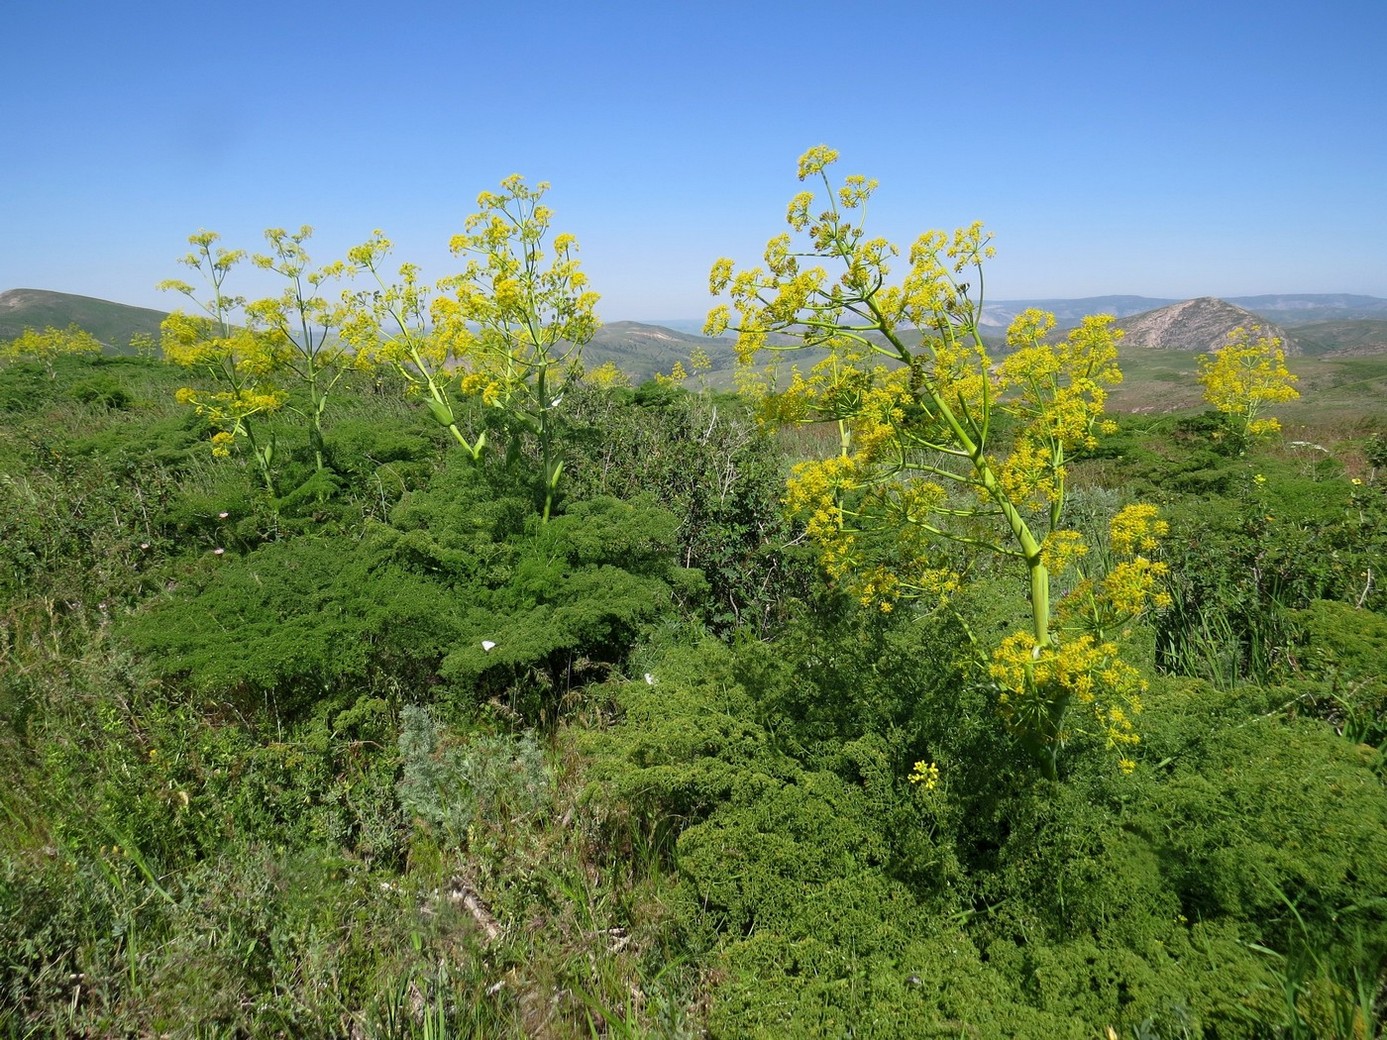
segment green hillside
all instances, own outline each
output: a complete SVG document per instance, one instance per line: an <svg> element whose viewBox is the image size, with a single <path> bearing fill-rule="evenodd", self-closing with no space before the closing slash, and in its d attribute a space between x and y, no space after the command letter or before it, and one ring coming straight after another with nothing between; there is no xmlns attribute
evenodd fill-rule
<svg viewBox="0 0 1387 1040"><path fill-rule="evenodd" d="M1339 357L1305 356L1288 359L1288 367L1299 379L1300 399L1269 409L1290 428L1323 423L1350 422L1382 414L1382 402L1387 399L1387 354ZM1198 382L1197 353L1124 347L1119 351L1124 381L1109 391L1108 408L1115 413L1162 415L1203 409L1203 388Z"/></svg>
<svg viewBox="0 0 1387 1040"><path fill-rule="evenodd" d="M716 340L659 326L625 321L617 321L602 325L584 350L584 366L590 370L609 361L629 375L634 383L639 384L658 374L669 374L677 362L689 369L691 356L695 350L704 350L714 365L707 375L709 384L724 388L731 387L735 358L730 341Z"/></svg>
<svg viewBox="0 0 1387 1040"><path fill-rule="evenodd" d="M160 324L167 312L126 305L89 297L43 290L15 289L0 293L0 340L14 339L27 327L38 329L51 326L63 329L73 323L89 332L114 352L124 352L134 335L141 334L157 338Z"/></svg>
<svg viewBox="0 0 1387 1040"><path fill-rule="evenodd" d="M1295 338L1304 353L1318 355L1333 353L1338 354L1387 354L1387 319L1369 320L1341 320L1318 322L1295 327Z"/></svg>

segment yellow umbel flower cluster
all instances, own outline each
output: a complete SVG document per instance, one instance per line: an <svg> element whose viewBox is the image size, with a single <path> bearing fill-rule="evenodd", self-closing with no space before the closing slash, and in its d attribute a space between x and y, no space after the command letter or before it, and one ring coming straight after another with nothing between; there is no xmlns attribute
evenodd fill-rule
<svg viewBox="0 0 1387 1040"><path fill-rule="evenodd" d="M1251 438L1280 430L1279 421L1273 417L1259 417L1266 405L1294 400L1300 396L1294 385L1298 378L1286 367L1284 350L1280 339L1240 327L1230 332L1226 345L1199 358L1199 381L1204 385L1206 402L1227 416L1238 434Z"/></svg>
<svg viewBox="0 0 1387 1040"><path fill-rule="evenodd" d="M1052 743L1062 746L1082 733L1099 735L1108 748L1128 747L1140 742L1132 720L1140 711L1147 684L1135 668L1122 659L1116 643L1101 642L1088 633L1044 647L1037 647L1032 633L1023 630L1008 637L994 650L988 671L998 688L1002 713L1009 723L1029 734L1044 733ZM1070 711L1071 706L1086 708L1085 712Z"/></svg>
<svg viewBox="0 0 1387 1040"><path fill-rule="evenodd" d="M1116 361L1121 330L1111 329L1111 315L1088 316L1060 342L1050 343L1046 339L1054 324L1053 315L1030 308L1014 320L1006 337L1012 352L998 367L997 387L998 407L1020 421L1015 443L1007 457L996 462L1004 486L1015 501L1036 509L1063 501L1066 457L1078 448L1094 448L1098 443L1097 434L1109 430L1102 417L1108 387L1122 381Z"/></svg>
<svg viewBox="0 0 1387 1040"><path fill-rule="evenodd" d="M1042 545L1042 561L1052 576L1060 576L1088 554L1088 546L1080 532L1067 529L1059 529L1050 531Z"/></svg>
<svg viewBox="0 0 1387 1040"><path fill-rule="evenodd" d="M1123 507L1110 522L1110 547L1114 556L1120 558L1102 579L1102 591L1113 614L1125 623L1152 608L1161 609L1170 606L1171 600L1163 585L1169 569L1167 564L1150 560L1143 554L1157 550L1160 540L1168 535L1170 525L1159 517L1157 508L1153 505L1138 503Z"/></svg>
<svg viewBox="0 0 1387 1040"><path fill-rule="evenodd" d="M1065 630L1088 633L1101 640L1113 633L1124 631L1134 622L1151 610L1169 607L1171 599L1165 587L1169 565L1146 556L1156 551L1170 528L1153 505L1138 503L1124 507L1110 520L1108 541L1111 557L1105 573L1082 577L1059 603L1056 613Z"/></svg>
<svg viewBox="0 0 1387 1040"><path fill-rule="evenodd" d="M1149 504L1138 503L1123 507L1109 523L1110 546L1114 554L1121 557L1135 556L1139 551L1151 551L1157 548L1160 540L1169 534L1169 524L1160 518L1157 507Z"/></svg>
<svg viewBox="0 0 1387 1040"><path fill-rule="evenodd" d="M857 562L853 553L855 538L846 526L842 503L843 497L859 487L860 475L856 459L842 455L795 464L786 485L785 506L790 513L804 518L807 536L819 547L820 560L830 577L841 578L851 572Z"/></svg>
<svg viewBox="0 0 1387 1040"><path fill-rule="evenodd" d="M213 457L228 457L236 439L247 434L247 421L255 416L272 414L282 408L289 398L285 391L264 391L253 389L202 391L183 386L175 392L175 398L179 403L190 406L212 426L217 429L211 440Z"/></svg>
<svg viewBox="0 0 1387 1040"><path fill-rule="evenodd" d="M915 763L912 771L908 778L910 783L919 785L926 791L935 789L939 783L940 773L938 765L932 762L922 760Z"/></svg>

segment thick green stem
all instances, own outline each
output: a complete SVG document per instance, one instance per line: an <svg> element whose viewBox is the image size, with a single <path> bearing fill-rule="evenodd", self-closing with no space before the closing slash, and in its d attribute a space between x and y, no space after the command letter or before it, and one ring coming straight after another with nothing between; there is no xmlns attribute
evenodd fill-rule
<svg viewBox="0 0 1387 1040"><path fill-rule="evenodd" d="M1040 544L1008 494L988 461L983 443L974 439L946 401L927 384L917 391L927 399L933 411L945 422L958 445L968 459L980 485L984 488L1006 521L1025 559L1029 574L1033 634L1037 648L1048 646L1053 642L1050 630L1050 594L1048 570L1042 560ZM910 364L911 353L897 336L891 322L879 310L873 301L867 300L868 305L877 321L879 329L891 344L902 362ZM975 424L985 428L990 424L990 415L983 414Z"/></svg>
<svg viewBox="0 0 1387 1040"><path fill-rule="evenodd" d="M245 433L263 482L272 500L276 497L276 493L270 463L270 459L266 451L261 449L254 434L253 429L249 422L243 421L241 425ZM267 444L268 451L272 454L273 437L269 446Z"/></svg>
<svg viewBox="0 0 1387 1040"><path fill-rule="evenodd" d="M547 362L541 362L537 368L536 381L537 400L539 405L538 426L538 437L540 442L544 492L542 522L547 523L550 517L556 496L556 488L562 469L562 461L555 461L553 457L553 440L549 414L552 404L547 397Z"/></svg>
<svg viewBox="0 0 1387 1040"><path fill-rule="evenodd" d="M326 403L326 397L319 393L318 372L310 367L308 375L308 383L310 402L310 419L309 430L310 442L314 455L316 472L321 472L325 465L325 450L321 419Z"/></svg>

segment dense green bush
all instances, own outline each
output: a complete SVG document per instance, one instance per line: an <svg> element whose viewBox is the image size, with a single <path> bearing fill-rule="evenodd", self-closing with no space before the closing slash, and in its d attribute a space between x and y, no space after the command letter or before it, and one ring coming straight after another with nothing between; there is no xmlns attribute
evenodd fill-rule
<svg viewBox="0 0 1387 1040"><path fill-rule="evenodd" d="M1361 754L1319 722L1284 720L1265 696L1220 694L1201 684L1167 683L1152 691L1141 763L1131 778L1114 779L1101 754L1080 759L1065 783L1041 782L1004 743L984 741L974 715L988 707L957 688L921 643L919 625L858 629L855 639L782 639L771 649L750 643L733 651L711 644L653 653L642 661L650 677L613 688L620 724L592 742L597 781L631 801L650 821L677 821L669 861L679 874L685 941L711 950L725 975L709 1020L714 1036L840 1035L848 1022L862 1035L1090 1035L1105 1022L1122 1030L1188 1028L1191 1035L1259 1037L1281 1014L1284 960L1311 951L1332 988L1351 978L1371 978L1387 954L1386 905L1362 896L1382 889L1387 819L1380 781ZM942 767L938 791L911 787L910 759L928 755ZM915 712L873 713L888 690L904 691ZM827 734L850 718L836 742Z"/></svg>
<svg viewBox="0 0 1387 1040"><path fill-rule="evenodd" d="M733 396L715 397L653 382L634 390L583 390L575 402L571 491L576 496L613 495L625 499L648 493L680 519L675 535L678 562L699 571L708 585L700 591L698 610L702 619L713 631L724 634L744 625L764 637L784 624L790 599L808 593L815 568L810 555L795 548L795 534L781 507L786 464L772 434L759 429L746 404Z"/></svg>
<svg viewBox="0 0 1387 1040"><path fill-rule="evenodd" d="M181 1034L330 1036L993 1037L1379 1037L1387 936L1387 797L1383 793L1387 639L1380 582L1387 505L1362 447L1272 445L1230 454L1199 421L1127 420L1109 450L1075 461L1073 518L1099 554L1108 519L1134 494L1161 499L1170 522L1171 609L1129 638L1150 679L1131 774L1116 772L1101 741L1071 741L1058 780L1047 780L998 718L995 691L970 679L973 648L1026 612L1025 590L975 569L973 590L934 614L872 612L822 584L796 550L778 501L787 459L735 403L666 387L582 392L572 401L566 495L540 523L532 468L519 456L478 465L441 452L435 429L369 391L345 393L316 477L304 442L286 430L277 499L265 495L236 460L213 460L168 396L177 379L159 365L56 361L55 380L15 363L0 377L0 820L0 1035L71 1036Z"/></svg>

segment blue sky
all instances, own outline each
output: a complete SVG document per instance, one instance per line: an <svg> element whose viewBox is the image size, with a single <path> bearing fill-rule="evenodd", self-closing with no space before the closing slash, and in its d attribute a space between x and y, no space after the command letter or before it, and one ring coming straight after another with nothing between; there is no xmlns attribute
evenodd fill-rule
<svg viewBox="0 0 1387 1040"><path fill-rule="evenodd" d="M576 233L606 320L689 318L707 310L707 268L721 254L751 263L782 224L800 153L823 142L842 152L840 171L879 178L871 226L905 245L923 230L985 220L999 252L986 281L991 299L1135 294L1159 297L1341 291L1387 296L1387 94L1379 68L1387 43L1387 0L1067 2L723 2L290 2L90 4L89 0L9 0L0 15L7 46L4 115L10 156L0 176L0 288L45 288L170 309L177 301L152 286L186 273L176 262L196 229L219 230L227 245L258 248L264 227L314 225L313 259L329 261L380 227L432 278L459 268L445 246L483 191L513 172L550 183L555 229Z"/></svg>

